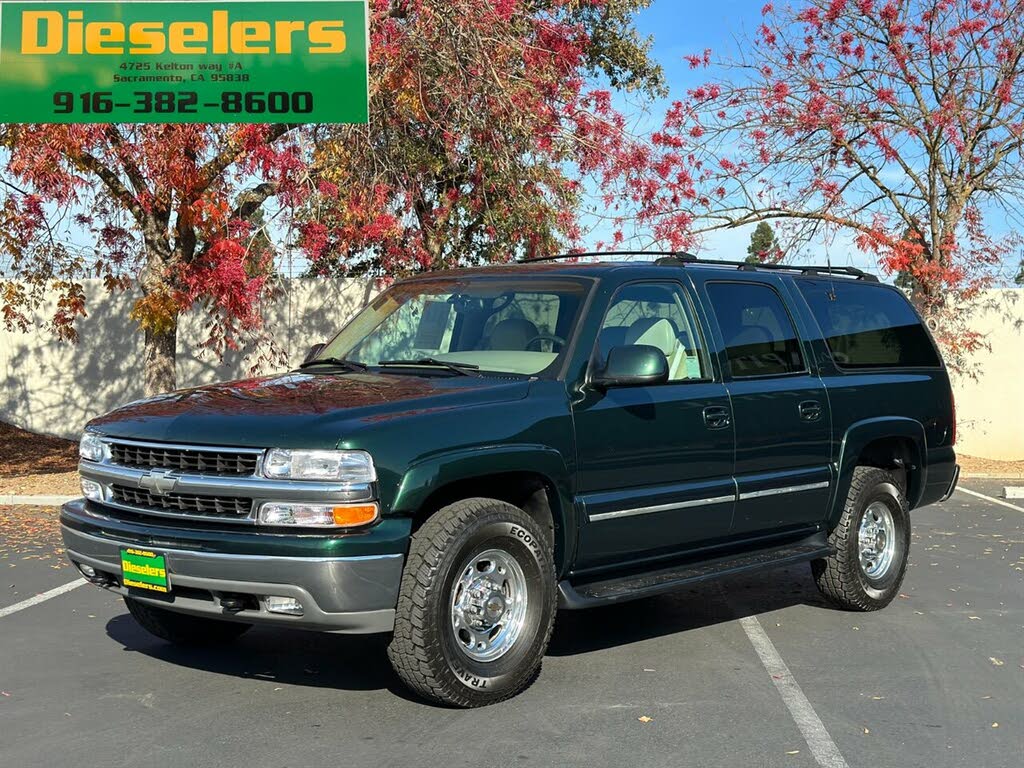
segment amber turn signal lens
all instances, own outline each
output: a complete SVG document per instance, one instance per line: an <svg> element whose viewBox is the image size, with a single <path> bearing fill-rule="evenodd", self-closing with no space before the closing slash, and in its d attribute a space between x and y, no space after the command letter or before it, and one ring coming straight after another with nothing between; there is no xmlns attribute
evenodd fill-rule
<svg viewBox="0 0 1024 768"><path fill-rule="evenodd" d="M333 508L333 517L335 525L349 527L363 525L370 523L376 520L378 515L378 508L376 504L365 504L363 505L356 505L338 506Z"/></svg>

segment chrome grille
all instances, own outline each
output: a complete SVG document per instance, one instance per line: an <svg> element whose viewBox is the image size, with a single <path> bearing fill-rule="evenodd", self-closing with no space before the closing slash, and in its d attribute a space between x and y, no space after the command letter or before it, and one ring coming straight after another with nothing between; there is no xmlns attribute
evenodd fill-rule
<svg viewBox="0 0 1024 768"><path fill-rule="evenodd" d="M243 452L226 449L204 449L111 442L110 447L112 463L122 466L144 469L158 469L204 475L231 476L253 476L256 472L259 452Z"/></svg>
<svg viewBox="0 0 1024 768"><path fill-rule="evenodd" d="M140 488L131 488L119 485L112 485L110 489L110 500L115 503L141 511L150 511L162 513L174 513L217 518L245 518L252 512L252 499L234 497L204 496L174 493L162 494L155 494Z"/></svg>

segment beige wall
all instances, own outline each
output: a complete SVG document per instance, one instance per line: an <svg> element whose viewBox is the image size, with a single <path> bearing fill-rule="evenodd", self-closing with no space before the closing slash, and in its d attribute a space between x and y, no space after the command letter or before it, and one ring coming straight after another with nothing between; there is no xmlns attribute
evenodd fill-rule
<svg viewBox="0 0 1024 768"><path fill-rule="evenodd" d="M88 420L143 395L141 336L127 314L135 298L130 294L108 295L99 280L85 281L87 317L77 322L78 344L59 343L43 330L9 333L0 326L0 420L42 433L75 438ZM311 344L329 339L373 294L373 285L362 281L294 280L287 281L283 296L265 308L266 325L293 365L300 363ZM247 377L258 356L249 351L230 352L222 362L198 345L209 336L205 329L208 319L202 312L190 312L183 318L179 329L177 375L179 387Z"/></svg>
<svg viewBox="0 0 1024 768"><path fill-rule="evenodd" d="M141 366L141 341L134 322L126 318L133 298L129 295L108 296L98 281L86 281L88 316L78 324L80 339L78 345L60 344L43 332L9 333L0 328L0 419L39 432L74 438L87 420L142 395ZM977 313L972 325L984 334L991 348L975 357L977 380L959 376L954 383L960 426L958 452L990 459L1024 459L1024 290L991 291L985 309ZM267 327L289 355L291 365L300 362L311 343L326 340L373 295L373 285L358 281L295 280L288 281L284 297L266 308ZM195 311L184 317L179 334L178 379L182 387L247 376L255 359L244 352L230 353L223 362L197 348L205 337L205 316Z"/></svg>
<svg viewBox="0 0 1024 768"><path fill-rule="evenodd" d="M971 323L972 328L984 334L990 349L976 353L972 361L975 378L964 376L954 377L958 422L958 453L990 459L1005 460L1024 460L1024 289L988 291L984 308L976 312Z"/></svg>

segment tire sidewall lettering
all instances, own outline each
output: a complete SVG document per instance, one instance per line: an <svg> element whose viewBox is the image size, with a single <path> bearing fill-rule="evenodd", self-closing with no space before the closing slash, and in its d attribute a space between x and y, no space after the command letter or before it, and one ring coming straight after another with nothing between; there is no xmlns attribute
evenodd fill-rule
<svg viewBox="0 0 1024 768"><path fill-rule="evenodd" d="M520 541L535 553L540 553L540 544L532 533L516 525L510 525L508 535Z"/></svg>

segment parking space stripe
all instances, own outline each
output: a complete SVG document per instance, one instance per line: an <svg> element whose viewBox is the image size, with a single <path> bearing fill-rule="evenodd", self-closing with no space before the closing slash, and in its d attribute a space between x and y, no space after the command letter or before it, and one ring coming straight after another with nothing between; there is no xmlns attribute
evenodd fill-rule
<svg viewBox="0 0 1024 768"><path fill-rule="evenodd" d="M87 583L84 579L77 579L77 580L55 588L5 608L0 608L0 618L4 617L46 601L52 598L68 592Z"/></svg>
<svg viewBox="0 0 1024 768"><path fill-rule="evenodd" d="M739 618L739 622L772 680L815 759L822 768L849 768L847 763L767 634L755 616Z"/></svg>
<svg viewBox="0 0 1024 768"><path fill-rule="evenodd" d="M1024 508L1008 502L968 489L958 486L956 490L985 500L989 502L1015 510L1019 512L1024 512Z"/></svg>

